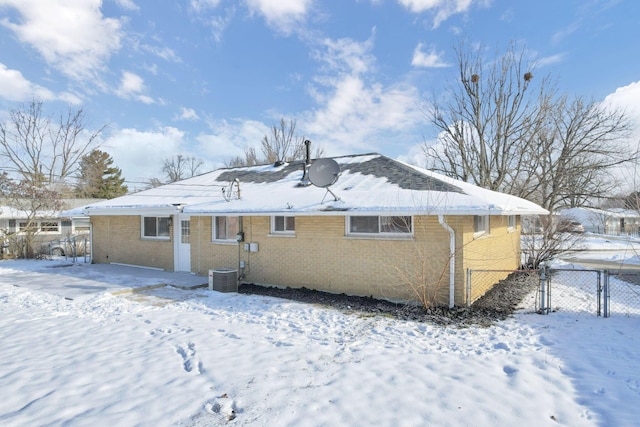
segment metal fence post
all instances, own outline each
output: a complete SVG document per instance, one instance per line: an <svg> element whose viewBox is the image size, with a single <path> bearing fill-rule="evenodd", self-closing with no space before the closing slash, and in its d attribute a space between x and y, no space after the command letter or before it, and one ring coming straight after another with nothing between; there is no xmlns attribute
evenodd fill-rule
<svg viewBox="0 0 640 427"><path fill-rule="evenodd" d="M604 270L599 270L597 276L597 316L601 316L602 296L603 284L602 286L603 280L603 276Z"/></svg>
<svg viewBox="0 0 640 427"><path fill-rule="evenodd" d="M466 294L466 304L468 308L471 304L471 286L472 270L469 268L467 268Z"/></svg>
<svg viewBox="0 0 640 427"><path fill-rule="evenodd" d="M606 318L610 317L610 293L609 278L609 274L608 270L605 270L604 279L604 305L604 317Z"/></svg>
<svg viewBox="0 0 640 427"><path fill-rule="evenodd" d="M547 269L545 265L541 264L539 269L540 277L540 287L539 291L540 297L540 307L539 314L548 314L548 308L546 304L547 292Z"/></svg>

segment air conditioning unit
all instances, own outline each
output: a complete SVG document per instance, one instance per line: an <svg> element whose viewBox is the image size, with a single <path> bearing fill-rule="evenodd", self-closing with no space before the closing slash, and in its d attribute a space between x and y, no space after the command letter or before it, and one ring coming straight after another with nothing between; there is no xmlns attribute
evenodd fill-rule
<svg viewBox="0 0 640 427"><path fill-rule="evenodd" d="M221 292L237 292L238 288L238 270L230 268L211 269L208 274L209 284L209 290L215 290Z"/></svg>

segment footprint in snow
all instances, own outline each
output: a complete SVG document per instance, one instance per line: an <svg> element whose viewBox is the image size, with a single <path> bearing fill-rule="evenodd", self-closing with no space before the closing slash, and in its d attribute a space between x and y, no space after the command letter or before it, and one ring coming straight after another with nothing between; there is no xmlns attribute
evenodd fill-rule
<svg viewBox="0 0 640 427"><path fill-rule="evenodd" d="M508 376L512 376L517 373L518 370L517 369L510 366L504 366L503 368L503 372Z"/></svg>
<svg viewBox="0 0 640 427"><path fill-rule="evenodd" d="M196 355L195 344L193 343L188 343L186 346L181 344L176 347L176 352L181 356L183 364L182 365L184 371L189 373L195 370L198 375L204 372L204 367L201 361L196 362L193 357Z"/></svg>
<svg viewBox="0 0 640 427"><path fill-rule="evenodd" d="M217 414L223 417L228 421L232 421L236 418L237 414L236 406L234 400L230 398L226 393L225 393L220 396L216 398L212 401L208 402L205 406L206 411L210 414Z"/></svg>

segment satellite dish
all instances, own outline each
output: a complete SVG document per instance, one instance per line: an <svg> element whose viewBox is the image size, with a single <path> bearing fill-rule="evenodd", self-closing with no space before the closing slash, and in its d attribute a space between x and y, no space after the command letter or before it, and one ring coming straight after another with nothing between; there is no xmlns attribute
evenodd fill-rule
<svg viewBox="0 0 640 427"><path fill-rule="evenodd" d="M315 186L323 188L327 188L336 182L340 173L340 168L338 164L335 160L328 158L315 160L311 165L308 172L309 181Z"/></svg>

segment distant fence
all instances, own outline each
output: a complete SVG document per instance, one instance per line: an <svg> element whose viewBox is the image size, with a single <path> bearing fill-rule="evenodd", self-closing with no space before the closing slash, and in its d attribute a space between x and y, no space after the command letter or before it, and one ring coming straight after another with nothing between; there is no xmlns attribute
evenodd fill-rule
<svg viewBox="0 0 640 427"><path fill-rule="evenodd" d="M59 240L50 241L45 244L45 250L48 256L62 256L69 260L76 262L81 261L86 263L91 261L91 241L88 235L81 235Z"/></svg>
<svg viewBox="0 0 640 427"><path fill-rule="evenodd" d="M545 314L556 312L566 312L585 313L603 317L618 316L640 316L640 270L586 270L555 268L544 268L531 271L538 275L539 284L535 292L535 311ZM488 288L488 284L496 274L505 274L504 270L468 270L466 284L467 305L472 305L479 297L480 293Z"/></svg>

